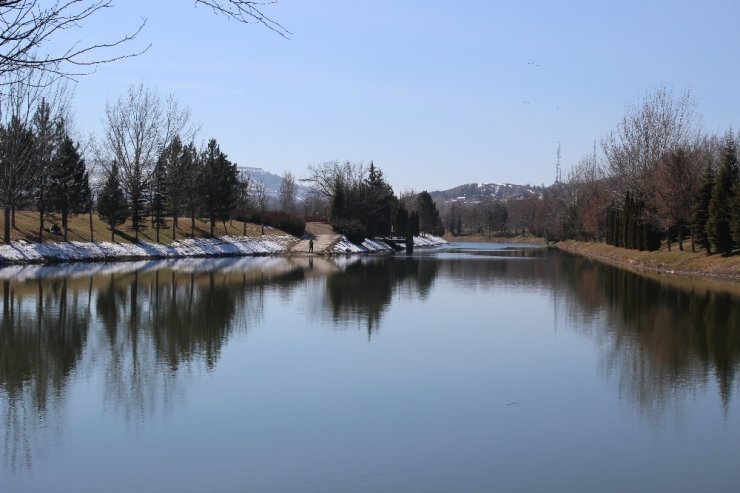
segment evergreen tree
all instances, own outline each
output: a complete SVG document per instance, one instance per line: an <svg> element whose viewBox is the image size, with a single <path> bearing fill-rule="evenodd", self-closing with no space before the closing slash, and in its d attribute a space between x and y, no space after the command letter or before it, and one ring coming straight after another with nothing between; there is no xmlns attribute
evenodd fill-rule
<svg viewBox="0 0 740 493"><path fill-rule="evenodd" d="M68 219L69 213L80 213L86 210L91 200L91 191L89 183L89 176L84 159L80 156L78 147L72 140L69 135L65 135L58 150L54 166L51 173L51 196L55 208L61 212L64 241L68 240Z"/></svg>
<svg viewBox="0 0 740 493"><path fill-rule="evenodd" d="M152 224L156 233L156 242L160 243L160 228L167 226L164 217L166 213L167 197L167 179L165 163L163 156L160 156L154 169L150 183L150 207L152 218Z"/></svg>
<svg viewBox="0 0 740 493"><path fill-rule="evenodd" d="M115 227L124 223L128 215L127 211L128 207L124 193L120 185L120 178L117 164L114 162L107 174L106 181L103 188L100 192L97 205L98 213L102 220L110 226L111 230L111 240L115 241Z"/></svg>
<svg viewBox="0 0 740 493"><path fill-rule="evenodd" d="M736 144L732 134L728 132L722 152L722 160L709 205L708 231L710 240L720 254L730 254L733 247L733 241L731 227L732 222L731 211L734 196L735 186L738 180L738 169Z"/></svg>
<svg viewBox="0 0 740 493"><path fill-rule="evenodd" d="M735 183L733 200L731 206L731 226L733 241L736 245L740 245L740 178Z"/></svg>
<svg viewBox="0 0 740 493"><path fill-rule="evenodd" d="M131 219L136 241L139 241L139 233L144 227L144 218L147 200L147 188L145 179L142 168L139 164L135 164L132 170L130 179L127 180L129 191L128 203L129 211L129 216Z"/></svg>
<svg viewBox="0 0 740 493"><path fill-rule="evenodd" d="M330 222L333 223L339 220L348 218L346 212L345 189L345 185L337 178L334 188L334 193L330 204L329 215Z"/></svg>
<svg viewBox="0 0 740 493"><path fill-rule="evenodd" d="M394 228L394 232L396 237L406 237L407 232L409 224L409 213L403 205L400 205L398 209L396 214L396 218Z"/></svg>
<svg viewBox="0 0 740 493"><path fill-rule="evenodd" d="M397 200L390 185L386 183L383 177L382 171L371 162L368 177L362 185L360 192L360 220L366 227L367 235L371 237L385 235L390 233L392 226L392 219L393 213L397 207Z"/></svg>
<svg viewBox="0 0 740 493"><path fill-rule="evenodd" d="M203 205L208 215L210 223L210 235L214 236L215 221L226 221L235 207L238 196L238 173L236 165L230 162L220 148L216 140L211 138L204 155L204 160L202 186Z"/></svg>
<svg viewBox="0 0 740 493"><path fill-rule="evenodd" d="M419 219L419 227L420 231L439 235L444 234L444 227L442 226L440 232L441 219L440 221L439 212L430 194L426 191L423 191L417 195L416 201Z"/></svg>
<svg viewBox="0 0 740 493"><path fill-rule="evenodd" d="M51 182L52 170L55 166L55 160L60 140L60 125L52 119L51 107L47 101L42 99L33 116L33 123L34 143L32 157L32 165L38 169L35 173L36 178L33 189L34 200L39 216L39 223L38 238L39 242L43 242L43 233L46 216L52 205Z"/></svg>
<svg viewBox="0 0 740 493"><path fill-rule="evenodd" d="M691 221L692 234L697 244L706 250L707 255L711 255L711 243L708 233L709 205L712 197L715 184L715 176L711 164L707 164L700 187L694 199L690 222Z"/></svg>

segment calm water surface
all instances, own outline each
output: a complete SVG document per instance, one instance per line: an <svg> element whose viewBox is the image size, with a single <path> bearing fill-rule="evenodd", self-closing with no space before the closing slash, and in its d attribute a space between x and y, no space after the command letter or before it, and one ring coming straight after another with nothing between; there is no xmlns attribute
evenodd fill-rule
<svg viewBox="0 0 740 493"><path fill-rule="evenodd" d="M2 300L0 316L0 492L575 492L740 491L740 405L739 401L740 297L696 283L653 280L563 254L506 245L461 244L408 257L207 259L133 263L1 268Z"/></svg>

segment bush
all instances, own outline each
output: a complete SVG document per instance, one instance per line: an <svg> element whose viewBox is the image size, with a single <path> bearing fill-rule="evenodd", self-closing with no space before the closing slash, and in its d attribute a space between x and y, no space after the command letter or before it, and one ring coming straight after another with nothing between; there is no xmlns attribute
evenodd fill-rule
<svg viewBox="0 0 740 493"><path fill-rule="evenodd" d="M304 234L305 228L305 221L301 218L283 211L265 211L263 219L265 226L269 226L280 229L293 236L300 237ZM238 214L234 215L234 219L241 221L245 220L257 224L261 223L259 212L252 212L246 217L242 214Z"/></svg>
<svg viewBox="0 0 740 493"><path fill-rule="evenodd" d="M363 224L356 220L351 220L337 219L331 223L332 227L334 231L347 237L350 242L357 244L361 244L366 238L366 229Z"/></svg>
<svg viewBox="0 0 740 493"><path fill-rule="evenodd" d="M283 211L277 211L273 212L265 212L264 217L265 224L280 229L293 236L300 237L304 234L305 228L305 221L301 218Z"/></svg>

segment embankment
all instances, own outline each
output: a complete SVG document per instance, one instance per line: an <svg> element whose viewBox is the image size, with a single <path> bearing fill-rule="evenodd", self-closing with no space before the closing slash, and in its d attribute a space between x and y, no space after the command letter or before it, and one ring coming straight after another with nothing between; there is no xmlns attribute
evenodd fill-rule
<svg viewBox="0 0 740 493"><path fill-rule="evenodd" d="M708 256L704 253L692 252L688 248L681 252L675 244L670 251L665 248L652 252L644 252L611 246L604 243L595 243L567 240L553 245L554 247L567 252L580 255L620 267L639 272L666 274L676 276L682 276L701 277L735 281L740 281L740 255L725 257L718 255Z"/></svg>

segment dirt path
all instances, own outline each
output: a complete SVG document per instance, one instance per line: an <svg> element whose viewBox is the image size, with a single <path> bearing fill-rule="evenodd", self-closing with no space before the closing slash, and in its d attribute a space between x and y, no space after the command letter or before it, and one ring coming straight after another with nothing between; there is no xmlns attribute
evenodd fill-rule
<svg viewBox="0 0 740 493"><path fill-rule="evenodd" d="M329 224L314 222L306 223L306 236L313 239L313 253L319 255L324 254L330 248L339 241L341 236L335 233ZM301 239L291 248L291 252L296 253L309 253L309 239Z"/></svg>

